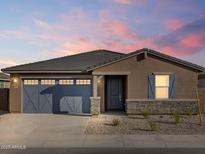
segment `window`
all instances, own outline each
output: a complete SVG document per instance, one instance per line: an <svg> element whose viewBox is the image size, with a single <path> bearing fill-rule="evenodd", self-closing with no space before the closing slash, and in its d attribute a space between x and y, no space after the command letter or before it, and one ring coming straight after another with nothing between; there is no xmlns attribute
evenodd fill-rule
<svg viewBox="0 0 205 154"><path fill-rule="evenodd" d="M91 80L76 80L76 84L79 85L90 85L91 84Z"/></svg>
<svg viewBox="0 0 205 154"><path fill-rule="evenodd" d="M72 80L59 80L59 84L62 85L73 85L74 83L74 81Z"/></svg>
<svg viewBox="0 0 205 154"><path fill-rule="evenodd" d="M156 94L155 98L158 99L168 99L169 97L169 75L155 75L156 92Z"/></svg>
<svg viewBox="0 0 205 154"><path fill-rule="evenodd" d="M0 88L4 88L4 82L0 81Z"/></svg>
<svg viewBox="0 0 205 154"><path fill-rule="evenodd" d="M55 80L41 80L41 85L55 85Z"/></svg>
<svg viewBox="0 0 205 154"><path fill-rule="evenodd" d="M24 85L38 85L38 80L24 80Z"/></svg>
<svg viewBox="0 0 205 154"><path fill-rule="evenodd" d="M10 82L4 82L4 88L10 88Z"/></svg>
<svg viewBox="0 0 205 154"><path fill-rule="evenodd" d="M3 88L9 88L10 87L10 83L5 81L0 81L0 89Z"/></svg>

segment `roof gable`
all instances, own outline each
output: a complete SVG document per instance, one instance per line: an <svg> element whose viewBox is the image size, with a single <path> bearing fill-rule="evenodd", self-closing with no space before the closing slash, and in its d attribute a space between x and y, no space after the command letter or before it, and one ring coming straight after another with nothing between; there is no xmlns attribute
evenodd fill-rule
<svg viewBox="0 0 205 154"><path fill-rule="evenodd" d="M179 59L165 54L158 52L157 51L146 48L142 48L144 49L137 50L128 54L120 59L118 59L114 61L112 61L103 65L98 66L89 70L90 72L90 70L94 70L98 68L106 66L120 61L130 58L134 56L136 56L143 53L143 54L147 54L155 56L170 62L174 63L179 64L188 68L193 69L200 72L204 72L205 70L205 68L201 66L188 62L184 60Z"/></svg>

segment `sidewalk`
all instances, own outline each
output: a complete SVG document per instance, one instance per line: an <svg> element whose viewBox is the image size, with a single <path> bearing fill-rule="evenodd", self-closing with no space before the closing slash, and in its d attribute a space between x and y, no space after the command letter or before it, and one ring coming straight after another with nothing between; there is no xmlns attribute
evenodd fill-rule
<svg viewBox="0 0 205 154"><path fill-rule="evenodd" d="M122 148L126 147L131 148L205 148L205 135L82 135L70 135L68 136L64 136L45 138L47 139L37 137L35 138L16 138L16 140L6 140L0 142L2 146L3 145L9 144L14 145L26 145L28 149L29 148L60 148L79 147L84 148L89 147L89 148L93 147L97 148L98 147L111 147L116 148L114 147Z"/></svg>
<svg viewBox="0 0 205 154"><path fill-rule="evenodd" d="M88 135L90 136L86 136L86 139L84 143L84 147L124 147L143 148L205 148L205 135L112 135L94 136Z"/></svg>

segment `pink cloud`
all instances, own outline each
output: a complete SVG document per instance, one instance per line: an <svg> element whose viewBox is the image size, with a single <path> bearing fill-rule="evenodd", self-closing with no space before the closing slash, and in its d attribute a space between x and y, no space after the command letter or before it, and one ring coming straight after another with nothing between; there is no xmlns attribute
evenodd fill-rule
<svg viewBox="0 0 205 154"><path fill-rule="evenodd" d="M171 19L173 20L169 20L166 22L166 26L169 30L173 31L176 30L180 28L184 25L184 22L182 20L178 19Z"/></svg>
<svg viewBox="0 0 205 154"><path fill-rule="evenodd" d="M0 68L6 68L4 67L14 66L18 64L15 60L7 59L0 59Z"/></svg>
<svg viewBox="0 0 205 154"><path fill-rule="evenodd" d="M109 11L101 11L98 19L95 19L87 13L86 13L81 10L78 10L62 16L54 23L49 23L40 19L36 18L33 20L37 28L37 32L24 34L17 31L8 32L1 33L0 37L8 35L11 37L12 35L17 37L22 38L26 37L35 39L36 42L40 42L45 41L45 43L51 44L51 42L57 44L56 49L49 51L56 55L61 56L69 54L74 54L91 50L100 49L106 49L125 52L129 52L133 51L137 49L146 47L151 48L173 55L182 55L193 54L198 51L202 48L204 48L203 42L204 34L195 34L192 32L193 35L191 35L180 37L180 40L173 43L168 40L168 43L164 45L161 44L156 40L160 38L165 40L164 36L158 36L155 38L149 38L149 39L141 37L135 30L130 27L126 20L121 20L113 17ZM178 28L183 27L184 23L178 19L174 19L167 22L167 26L172 32Z"/></svg>
<svg viewBox="0 0 205 154"><path fill-rule="evenodd" d="M8 59L4 60L6 59L0 59L0 64L3 65L16 65L18 63L16 61Z"/></svg>
<svg viewBox="0 0 205 154"><path fill-rule="evenodd" d="M124 38L131 39L136 39L137 37L136 33L130 29L130 27L125 23L121 21L117 20L109 20L106 22L104 22L102 27L105 27L105 30L111 35L112 35Z"/></svg>
<svg viewBox="0 0 205 154"><path fill-rule="evenodd" d="M89 38L85 37L78 37L80 38L75 39L77 38L72 38L72 40L64 42L60 47L56 49L54 54L58 56L69 55L75 54L88 51L91 50L99 49L100 47L101 46L97 43L90 40Z"/></svg>
<svg viewBox="0 0 205 154"><path fill-rule="evenodd" d="M146 2L146 0L113 0L113 2L118 4L125 5L137 4L138 5L144 5Z"/></svg>
<svg viewBox="0 0 205 154"><path fill-rule="evenodd" d="M192 32L191 34L185 36L181 36L180 40L179 40L173 44L171 43L168 44L164 46L159 45L161 44L154 43L154 47L160 51L161 51L174 56L181 56L192 55L199 52L203 49L205 48L205 43L204 45L205 39L205 33Z"/></svg>
<svg viewBox="0 0 205 154"><path fill-rule="evenodd" d="M181 45L186 47L189 48L201 48L205 47L205 45L203 41L204 41L204 38L205 34L201 33L194 33L189 35L185 38L180 41Z"/></svg>
<svg viewBox="0 0 205 154"><path fill-rule="evenodd" d="M122 4L126 5L131 4L131 0L112 0L116 3Z"/></svg>

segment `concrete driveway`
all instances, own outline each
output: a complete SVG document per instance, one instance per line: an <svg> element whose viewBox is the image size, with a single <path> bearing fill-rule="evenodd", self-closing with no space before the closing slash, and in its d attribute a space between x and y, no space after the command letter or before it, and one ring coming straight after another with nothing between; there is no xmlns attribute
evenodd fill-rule
<svg viewBox="0 0 205 154"><path fill-rule="evenodd" d="M52 144L61 143L62 145L67 144L68 141L76 145L77 144L82 142L78 142L83 139L83 135L87 125L90 116L79 116L65 115L43 114L7 114L0 117L0 141L1 145L3 144L22 145L26 145L29 147L42 147L47 145L52 146Z"/></svg>

